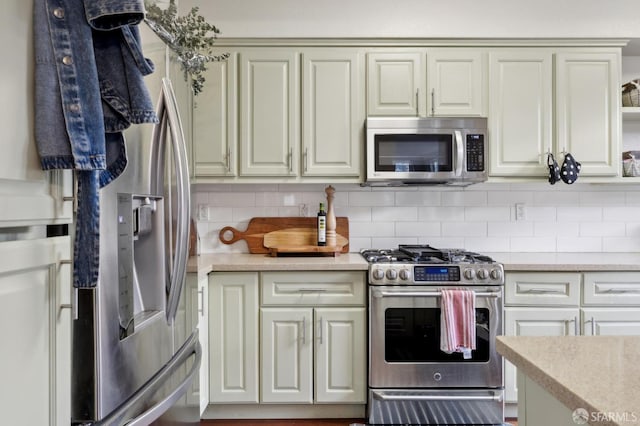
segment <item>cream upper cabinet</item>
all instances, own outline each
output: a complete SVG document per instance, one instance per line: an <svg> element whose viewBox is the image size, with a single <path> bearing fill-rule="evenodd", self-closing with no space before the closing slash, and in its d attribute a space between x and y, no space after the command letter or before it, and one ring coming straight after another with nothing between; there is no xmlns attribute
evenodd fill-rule
<svg viewBox="0 0 640 426"><path fill-rule="evenodd" d="M546 174L546 154L552 150L553 101L552 92L553 82L552 51L545 49L498 50L489 51L489 129L490 133L489 172L490 176L542 176Z"/></svg>
<svg viewBox="0 0 640 426"><path fill-rule="evenodd" d="M265 48L266 49L242 50L239 54L239 96L240 126L239 130L240 158L239 172L241 176L295 176L298 171L300 138L299 126L300 104L299 53L291 49Z"/></svg>
<svg viewBox="0 0 640 426"><path fill-rule="evenodd" d="M362 173L365 109L365 71L363 50L358 48L328 48L316 47L294 48L263 47L257 48L216 49L216 54L231 53L227 60L210 64L205 76L206 80L204 91L193 99L193 142L191 163L195 179L231 182L255 182L271 178L281 181L297 182L317 178L341 178L358 183Z"/></svg>
<svg viewBox="0 0 640 426"><path fill-rule="evenodd" d="M417 116L424 115L426 111L426 55L425 50L411 51L404 51L395 48L393 51L373 52L367 54L367 116Z"/></svg>
<svg viewBox="0 0 640 426"><path fill-rule="evenodd" d="M360 176L363 155L364 125L365 114L364 109L364 74L363 53L357 49L331 49L320 48L302 50L302 176Z"/></svg>
<svg viewBox="0 0 640 426"><path fill-rule="evenodd" d="M191 164L193 176L237 176L238 136L238 127L236 110L237 106L237 54L233 53L224 61L210 63L205 74L206 83L201 93L193 98L193 140ZM215 54L225 53L222 51Z"/></svg>
<svg viewBox="0 0 640 426"><path fill-rule="evenodd" d="M556 116L557 134L556 139L558 152L570 152L582 165L581 174L593 176L620 176L620 141L621 137L620 108L620 66L621 56L619 50L615 52L603 52L557 53L556 58Z"/></svg>
<svg viewBox="0 0 640 426"><path fill-rule="evenodd" d="M485 110L486 88L486 53L481 49L469 49L436 48L427 50L427 115L436 116L486 116Z"/></svg>
<svg viewBox="0 0 640 426"><path fill-rule="evenodd" d="M485 114L484 102L486 89L485 52L481 49L434 48L403 51L399 49L372 52L367 55L367 115L374 116L480 116Z"/></svg>
<svg viewBox="0 0 640 426"><path fill-rule="evenodd" d="M618 176L620 172L620 124L619 111L620 51L586 49L579 51L547 48L541 49L493 49L489 54L489 86L490 176L544 177L548 175L547 156L552 153L559 166L563 163L564 153L570 153L582 165L580 176Z"/></svg>

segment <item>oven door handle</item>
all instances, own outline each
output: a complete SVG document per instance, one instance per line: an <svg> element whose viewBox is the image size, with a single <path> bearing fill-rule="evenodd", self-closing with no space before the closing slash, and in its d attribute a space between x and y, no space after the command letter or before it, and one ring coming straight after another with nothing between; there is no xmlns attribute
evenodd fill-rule
<svg viewBox="0 0 640 426"><path fill-rule="evenodd" d="M435 297L441 297L441 292L428 291L422 292L385 291L377 290L373 290L373 297ZM501 296L500 292L474 292L475 297L500 298Z"/></svg>
<svg viewBox="0 0 640 426"><path fill-rule="evenodd" d="M372 392L374 398L381 400L390 401L398 400L425 401L467 401L471 400L478 401L496 401L501 402L503 398L501 394L486 396L463 395L459 396L453 395L409 395L405 394L387 395L377 392Z"/></svg>

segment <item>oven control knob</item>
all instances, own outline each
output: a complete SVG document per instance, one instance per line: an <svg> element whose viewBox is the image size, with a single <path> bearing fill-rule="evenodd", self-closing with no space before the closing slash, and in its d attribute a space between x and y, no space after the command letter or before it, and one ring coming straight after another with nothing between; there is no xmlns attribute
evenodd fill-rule
<svg viewBox="0 0 640 426"><path fill-rule="evenodd" d="M489 274L487 270L485 269L479 269L477 272L477 274L478 278L484 280L488 278Z"/></svg>
<svg viewBox="0 0 640 426"><path fill-rule="evenodd" d="M469 280L473 280L475 277L475 272L473 269L469 268L467 269L465 269L464 274L463 273L465 279Z"/></svg>
<svg viewBox="0 0 640 426"><path fill-rule="evenodd" d="M396 280L398 276L398 274L396 270L394 269L389 269L388 271L387 269L386 275L387 279L392 280Z"/></svg>
<svg viewBox="0 0 640 426"><path fill-rule="evenodd" d="M491 279L495 280L499 280L502 278L502 274L500 269L493 269L492 271L491 269L490 275Z"/></svg>
<svg viewBox="0 0 640 426"><path fill-rule="evenodd" d="M409 270L405 269L401 269L403 270L400 270L399 275L401 279L406 281L407 280L411 277L410 276Z"/></svg>
<svg viewBox="0 0 640 426"><path fill-rule="evenodd" d="M374 269L372 272L372 277L376 280L380 280L384 278L384 271L381 269Z"/></svg>

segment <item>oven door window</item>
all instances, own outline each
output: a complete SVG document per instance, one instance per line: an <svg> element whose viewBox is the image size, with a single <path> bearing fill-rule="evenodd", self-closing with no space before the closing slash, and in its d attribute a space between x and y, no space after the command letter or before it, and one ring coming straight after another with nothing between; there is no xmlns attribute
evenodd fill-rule
<svg viewBox="0 0 640 426"><path fill-rule="evenodd" d="M453 160L453 134L382 134L375 136L375 170L381 172L450 172L454 171Z"/></svg>
<svg viewBox="0 0 640 426"><path fill-rule="evenodd" d="M489 310L485 308L476 308L476 350L472 350L472 358L464 359L461 353L448 354L440 350L440 340L441 312L439 308L388 308L385 312L385 362L392 362L488 362L490 357L490 337Z"/></svg>

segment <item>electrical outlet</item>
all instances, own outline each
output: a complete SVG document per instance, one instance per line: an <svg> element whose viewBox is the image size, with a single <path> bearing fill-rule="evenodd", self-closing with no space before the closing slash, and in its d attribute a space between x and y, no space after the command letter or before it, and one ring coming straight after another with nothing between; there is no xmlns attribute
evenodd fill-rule
<svg viewBox="0 0 640 426"><path fill-rule="evenodd" d="M197 206L197 217L199 221L208 221L209 219L209 209L208 205L202 204L201 204Z"/></svg>
<svg viewBox="0 0 640 426"><path fill-rule="evenodd" d="M525 204L523 203L516 203L515 206L515 217L516 221L526 220L526 211Z"/></svg>

